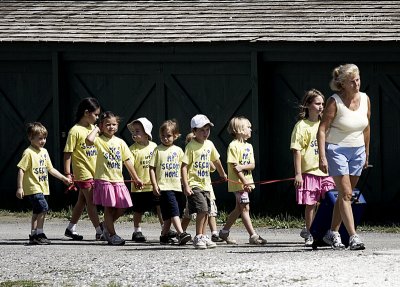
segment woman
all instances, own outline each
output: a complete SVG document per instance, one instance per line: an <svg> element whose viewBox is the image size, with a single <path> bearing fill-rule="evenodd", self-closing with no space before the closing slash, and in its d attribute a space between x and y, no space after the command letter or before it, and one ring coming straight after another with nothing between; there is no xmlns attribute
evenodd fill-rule
<svg viewBox="0 0 400 287"><path fill-rule="evenodd" d="M349 244L350 250L361 250L365 249L364 244L356 232L354 222L351 204L352 192L358 181L363 168L367 167L368 163L370 134L370 101L367 95L359 91L360 87L360 75L358 67L353 64L346 64L338 67L333 70L330 86L336 93L328 99L319 128L317 137L320 157L319 162L320 169L324 172L329 172L329 175L333 177L338 191L338 197L334 207L332 219L331 228L323 238L324 242L330 245L335 249L341 249L345 248L341 241L340 235L338 231L342 220L350 236Z"/></svg>

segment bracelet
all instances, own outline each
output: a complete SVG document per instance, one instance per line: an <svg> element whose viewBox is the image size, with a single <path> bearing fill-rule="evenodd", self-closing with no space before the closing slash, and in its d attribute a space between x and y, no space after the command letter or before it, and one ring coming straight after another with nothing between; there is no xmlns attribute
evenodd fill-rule
<svg viewBox="0 0 400 287"><path fill-rule="evenodd" d="M67 176L68 175L73 175L70 173L65 173L63 174Z"/></svg>

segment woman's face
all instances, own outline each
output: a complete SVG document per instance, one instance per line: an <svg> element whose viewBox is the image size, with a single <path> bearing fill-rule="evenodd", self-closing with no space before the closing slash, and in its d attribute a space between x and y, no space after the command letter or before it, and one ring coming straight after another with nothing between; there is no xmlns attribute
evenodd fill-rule
<svg viewBox="0 0 400 287"><path fill-rule="evenodd" d="M346 78L342 84L343 89L345 92L358 93L360 89L360 77L357 73L356 75L350 75Z"/></svg>

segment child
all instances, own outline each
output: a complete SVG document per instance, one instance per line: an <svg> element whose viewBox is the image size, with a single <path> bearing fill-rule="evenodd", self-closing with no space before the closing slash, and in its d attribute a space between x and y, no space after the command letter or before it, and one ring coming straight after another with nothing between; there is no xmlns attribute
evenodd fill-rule
<svg viewBox="0 0 400 287"><path fill-rule="evenodd" d="M295 176L294 184L296 189L296 199L298 204L305 205L305 223L306 227L301 231L300 236L305 239L305 246L312 246L313 242L313 238L309 231L314 218L315 208L321 197L329 190L335 187L333 179L319 169L319 157L317 141L317 133L321 117L324 107L324 97L320 91L312 89L305 93L300 108L299 119L294 128L291 135L291 141L290 148L293 153Z"/></svg>
<svg viewBox="0 0 400 287"><path fill-rule="evenodd" d="M68 178L72 179L71 164L75 183L79 189L78 198L76 203L72 211L71 219L65 231L64 235L74 240L82 240L84 237L76 232L76 225L86 205L88 215L95 229L95 239L98 240L102 239L102 229L96 207L93 203L93 187L94 181L93 179L95 170L97 153L95 146L89 146L85 144L86 137L92 131L100 113L100 106L98 102L95 98L84 98L79 104L76 114L75 121L75 125L70 129L64 151L64 173Z"/></svg>
<svg viewBox="0 0 400 287"><path fill-rule="evenodd" d="M29 200L33 208L33 212L31 222L31 233L29 236L29 244L50 244L51 242L46 236L43 229L45 216L49 208L45 196L49 194L49 190L48 173L67 184L68 185L72 184L72 180L64 176L52 166L51 160L47 151L44 147L48 133L45 127L40 122L35 122L27 124L27 135L31 145L23 152L22 158L18 164L17 189L16 194L17 198L21 199L25 197Z"/></svg>
<svg viewBox="0 0 400 287"><path fill-rule="evenodd" d="M216 202L216 198L213 189L212 189L210 193L210 197L211 201L210 204L211 205L210 212L208 215L208 224L211 231L211 240L214 242L219 242L223 241L219 236L218 234L216 221L216 217L218 213ZM184 209L181 225L183 230L186 231L189 224L192 219L192 217L194 221L195 219L196 214L189 215L187 199L186 202L186 206ZM193 132L191 132L186 136L185 141L186 146L194 137L194 136ZM211 161L210 163L210 172L214 172L216 169L213 163Z"/></svg>
<svg viewBox="0 0 400 287"><path fill-rule="evenodd" d="M197 213L196 220L196 235L193 241L194 247L198 249L214 248L217 245L205 235L205 225L208 219L208 214L210 211L210 193L212 189L210 174L210 162L213 162L220 176L225 179L227 177L219 159L219 154L214 145L208 138L210 134L210 127L214 126L205 115L199 114L191 118L191 127L195 137L192 141L187 144L184 157L182 161L182 176L184 191L188 200L189 214Z"/></svg>
<svg viewBox="0 0 400 287"><path fill-rule="evenodd" d="M132 241L139 242L145 242L146 238L142 233L140 225L144 212L152 210L155 206L161 226L164 225L163 224L159 202L159 198L152 193L152 188L149 171L149 163L152 156L153 152L157 145L156 143L152 142L152 136L151 134L153 126L151 122L146 117L141 117L131 122L127 126L132 135L134 142L129 148L133 155L132 161L139 177L144 184L143 189L136 188L134 184L131 185L131 195L134 215L133 219L134 223L134 230L132 234ZM176 234L171 235L176 237Z"/></svg>
<svg viewBox="0 0 400 287"><path fill-rule="evenodd" d="M173 239L169 236L171 222L177 231L178 245L184 245L191 239L191 235L182 230L180 219L182 207L184 203L184 199L182 195L181 170L181 161L183 157L183 153L182 149L173 143L180 136L178 124L175 120L166 120L161 126L159 131L161 144L157 146L150 161L150 176L154 195L159 196L161 203L162 218L164 222L160 238L160 244L169 244L174 243Z"/></svg>
<svg viewBox="0 0 400 287"><path fill-rule="evenodd" d="M114 226L114 222L123 214L126 208L132 206L132 203L129 192L124 182L122 173L123 163L139 188L143 185L137 175L131 160L132 155L126 143L121 139L115 136L120 121L119 117L109 111L101 114L99 125L95 127L86 139L86 144L96 146L98 153L96 162L94 190L93 198L96 205L102 205L104 208L104 225L103 235L110 245L124 245L126 241L116 234ZM99 131L101 136L96 137Z"/></svg>
<svg viewBox="0 0 400 287"><path fill-rule="evenodd" d="M236 244L236 241L229 236L230 229L240 215L244 225L249 235L249 243L256 245L263 245L267 243L267 241L257 234L253 228L249 212L250 208L249 203L250 203L249 194L255 187L251 171L255 168L255 162L253 148L251 144L246 142L251 136L251 123L246 117L233 117L230 122L227 129L229 134L233 136L234 140L229 144L227 152L228 174L228 192L234 192L236 202L235 209L229 214L226 222L222 230L220 230L219 237L226 241L229 244Z"/></svg>

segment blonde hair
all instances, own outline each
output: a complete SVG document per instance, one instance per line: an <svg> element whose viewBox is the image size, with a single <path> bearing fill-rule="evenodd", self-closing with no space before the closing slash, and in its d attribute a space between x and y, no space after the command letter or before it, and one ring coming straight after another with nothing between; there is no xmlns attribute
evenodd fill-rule
<svg viewBox="0 0 400 287"><path fill-rule="evenodd" d="M244 132L244 130L245 126L251 124L249 120L246 118L241 116L239 117L235 117L231 119L227 128L228 133L234 137L235 137L239 134Z"/></svg>
<svg viewBox="0 0 400 287"><path fill-rule="evenodd" d="M185 142L186 146L194 137L195 139L195 134L192 132L190 132L190 133L186 135Z"/></svg>
<svg viewBox="0 0 400 287"><path fill-rule="evenodd" d="M335 68L332 72L332 78L330 82L330 87L332 91L339 92L343 89L342 85L345 80L350 77L353 77L360 74L359 69L355 64L344 64L346 65L341 65Z"/></svg>
<svg viewBox="0 0 400 287"><path fill-rule="evenodd" d="M39 122L33 122L27 124L26 129L27 136L29 139L33 139L35 136L40 135L46 137L47 137L48 133L47 129Z"/></svg>
<svg viewBox="0 0 400 287"><path fill-rule="evenodd" d="M308 106L309 105L313 102L316 97L321 97L325 102L325 98L324 96L320 91L315 89L311 89L305 93L304 97L303 97L301 105L299 105L299 109L298 120L306 119L309 117L309 113Z"/></svg>
<svg viewBox="0 0 400 287"><path fill-rule="evenodd" d="M167 130L171 131L172 133L176 138L176 139L180 137L181 135L179 132L179 125L176 119L170 119L172 120L167 120L162 123L159 130L160 137L162 133Z"/></svg>

